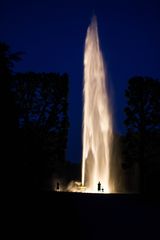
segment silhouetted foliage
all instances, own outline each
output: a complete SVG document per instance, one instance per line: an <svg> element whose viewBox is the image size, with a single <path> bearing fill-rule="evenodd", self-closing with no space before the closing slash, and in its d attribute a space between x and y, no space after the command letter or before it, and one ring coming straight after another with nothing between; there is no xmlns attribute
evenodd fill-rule
<svg viewBox="0 0 160 240"><path fill-rule="evenodd" d="M11 189L10 183L11 185L11 181L14 187L15 183L13 177L13 167L16 163L17 153L17 149L18 141L17 137L18 121L18 112L16 107L15 100L14 96L11 91L11 84L13 71L14 63L20 60L21 58L22 53L18 52L14 53L12 53L10 47L6 43L2 42L0 42L0 109L1 113L0 120L1 145L0 149L1 159L1 164L3 164L3 172L5 172L5 176L4 183L8 186L6 187Z"/></svg>
<svg viewBox="0 0 160 240"><path fill-rule="evenodd" d="M8 126L6 122L7 121L9 117L8 116L12 117L12 115L13 114L14 116L14 110L13 112L12 109L14 103L13 99L13 95L10 90L11 86L11 75L12 77L14 63L21 60L21 56L22 54L21 52L11 53L10 46L3 42L0 42L0 101L1 117L1 121L3 121L3 124L0 125L4 127L4 123L7 127ZM11 115L11 110L12 112L12 114ZM11 107L10 105L11 103Z"/></svg>
<svg viewBox="0 0 160 240"><path fill-rule="evenodd" d="M15 74L13 71L14 63L21 60L22 52L12 53L9 46L6 43L0 42L0 105L1 115L0 120L1 142L1 162L5 163L5 179L4 181L7 185L7 189L14 190L26 189L25 190L47 189L52 186L51 179L52 174L60 175L64 174L66 165L65 159L66 157L67 137L69 124L68 117L68 74L61 75L53 73L19 73Z"/></svg>
<svg viewBox="0 0 160 240"><path fill-rule="evenodd" d="M29 73L19 73L14 76L14 83L11 90L15 93L16 101L19 111L19 129L20 137L23 141L21 148L23 158L22 163L22 169L24 182L29 189L33 188L36 189L49 189L49 183L53 174L61 175L65 164L68 130L69 125L68 116L68 74L61 75L53 73L35 73L31 72Z"/></svg>
<svg viewBox="0 0 160 240"><path fill-rule="evenodd" d="M4 42L0 42L0 75L8 75L12 73L14 65L14 63L20 61L21 59L21 57L23 53L21 52L12 53L9 45Z"/></svg>
<svg viewBox="0 0 160 240"><path fill-rule="evenodd" d="M127 129L127 133L124 139L125 150L123 167L127 168L131 166L136 162L139 164L140 174L140 191L143 192L148 191L149 182L147 182L150 177L150 182L155 182L152 177L155 173L155 165L160 174L160 165L159 156L160 152L158 147L160 140L160 81L147 77L132 77L128 82L128 87L125 93L127 100L128 106L124 110L126 115L125 124ZM153 184L156 185L156 183Z"/></svg>

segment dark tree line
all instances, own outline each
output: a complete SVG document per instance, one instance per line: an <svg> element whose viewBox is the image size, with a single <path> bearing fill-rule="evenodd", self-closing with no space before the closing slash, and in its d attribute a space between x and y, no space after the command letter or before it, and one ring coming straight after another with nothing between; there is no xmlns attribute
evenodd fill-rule
<svg viewBox="0 0 160 240"><path fill-rule="evenodd" d="M30 180L29 188L33 187L45 189L49 187L53 173L60 175L60 173L64 167L66 156L67 140L69 123L68 118L68 74L61 75L53 73L18 73L13 76L13 85L12 90L15 96L16 102L19 112L19 131L20 137L23 141L22 151L24 156L22 169L23 169L24 180L27 180L27 186ZM28 174L30 175L28 180Z"/></svg>
<svg viewBox="0 0 160 240"><path fill-rule="evenodd" d="M126 134L123 140L123 145L124 149L123 156L123 166L126 170L136 165L137 163L139 174L139 190L141 193L154 192L158 191L160 188L160 123L160 81L149 77L143 77L140 76L131 78L128 82L128 87L125 92L125 96L127 100L127 105L125 111L126 118L124 122L126 127Z"/></svg>
<svg viewBox="0 0 160 240"><path fill-rule="evenodd" d="M18 111L15 103L15 99L13 94L11 93L10 88L11 84L11 80L13 73L14 64L21 59L21 53L19 52L15 53L11 53L11 49L6 43L0 42L0 109L1 113L0 120L0 152L1 166L1 170L4 175L3 179L3 183L6 189L8 190L15 187L15 178L16 174L15 169L15 164L17 156L17 138L16 136L18 128L18 124L17 120L18 116Z"/></svg>
<svg viewBox="0 0 160 240"><path fill-rule="evenodd" d="M5 183L7 183L9 189L28 189L26 190L49 189L52 187L52 178L53 174L60 176L64 174L64 170L66 166L66 154L68 130L69 125L68 112L68 89L69 79L67 74L62 75L54 73L35 73L31 72L27 73L13 73L14 62L21 60L21 53L11 53L10 47L4 43L0 43L0 102L1 116L0 120L1 136L1 160L4 164L5 172Z"/></svg>

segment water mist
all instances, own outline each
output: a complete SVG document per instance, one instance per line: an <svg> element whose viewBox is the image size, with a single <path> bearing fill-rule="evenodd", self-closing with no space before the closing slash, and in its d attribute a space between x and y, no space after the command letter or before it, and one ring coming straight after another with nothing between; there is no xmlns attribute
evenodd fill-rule
<svg viewBox="0 0 160 240"><path fill-rule="evenodd" d="M88 28L85 42L84 61L84 83L83 94L84 98L83 119L83 138L82 171L82 186L86 187L87 192L97 192L97 185L99 181L103 192L108 193L112 192L112 187L110 183L110 164L111 160L112 138L112 120L107 87L107 81L108 81L103 58L99 43L98 32L96 17L93 17L91 24Z"/></svg>

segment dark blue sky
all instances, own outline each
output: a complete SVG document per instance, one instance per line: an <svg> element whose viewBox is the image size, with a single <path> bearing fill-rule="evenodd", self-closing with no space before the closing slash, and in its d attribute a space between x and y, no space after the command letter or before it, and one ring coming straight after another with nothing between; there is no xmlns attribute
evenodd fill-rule
<svg viewBox="0 0 160 240"><path fill-rule="evenodd" d="M91 1L85 0L78 1L48 0L2 0L0 6L0 41L5 41L10 45L13 51L25 51L24 60L16 65L15 71L56 72L62 73L67 72L70 78L69 95L69 114L70 122L68 152L68 160L79 162L81 159L81 136L82 114L82 95L83 73L83 58L84 44L87 28L94 13L97 17L99 32L100 42L106 64L108 69L109 79L112 84L114 117L117 131L124 132L123 119L124 119L123 110L125 104L124 93L129 78L136 75L150 76L154 78L160 78L160 0L104 0Z"/></svg>

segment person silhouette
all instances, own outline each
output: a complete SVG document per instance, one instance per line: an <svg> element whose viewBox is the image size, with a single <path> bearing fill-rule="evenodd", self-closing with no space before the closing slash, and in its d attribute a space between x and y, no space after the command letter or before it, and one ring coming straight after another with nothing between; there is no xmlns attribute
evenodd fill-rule
<svg viewBox="0 0 160 240"><path fill-rule="evenodd" d="M101 184L99 180L98 185L98 191L102 190L101 189Z"/></svg>
<svg viewBox="0 0 160 240"><path fill-rule="evenodd" d="M59 191L59 182L57 182L56 190Z"/></svg>

